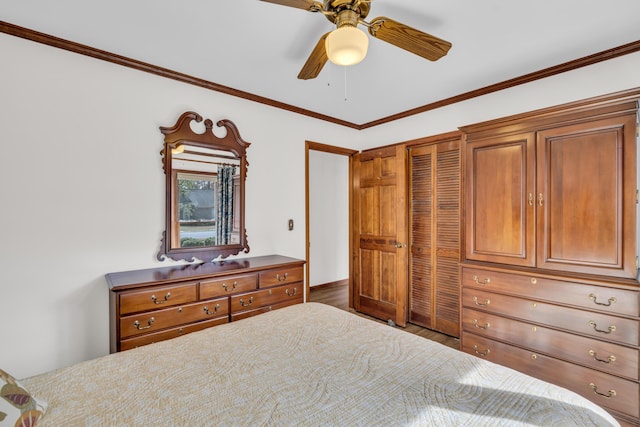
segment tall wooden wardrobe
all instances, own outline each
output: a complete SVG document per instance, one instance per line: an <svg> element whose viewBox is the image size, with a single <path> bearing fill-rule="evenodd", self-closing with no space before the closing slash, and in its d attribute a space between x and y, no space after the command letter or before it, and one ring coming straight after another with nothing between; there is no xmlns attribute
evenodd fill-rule
<svg viewBox="0 0 640 427"><path fill-rule="evenodd" d="M631 425L640 425L640 342L640 287L638 282L637 233L638 180L637 171L637 121L639 89L460 128L465 134L464 149L465 249L461 270L461 347L463 351L510 367L573 390L611 411L618 419Z"/></svg>

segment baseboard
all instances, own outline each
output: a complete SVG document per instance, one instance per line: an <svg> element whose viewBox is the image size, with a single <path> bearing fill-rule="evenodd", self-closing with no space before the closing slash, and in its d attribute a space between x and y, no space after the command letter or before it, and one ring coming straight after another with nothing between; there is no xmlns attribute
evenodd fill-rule
<svg viewBox="0 0 640 427"><path fill-rule="evenodd" d="M349 278L337 281L321 284L310 286L310 290L312 291L318 289L325 289L334 287L347 286L348 286L349 282Z"/></svg>

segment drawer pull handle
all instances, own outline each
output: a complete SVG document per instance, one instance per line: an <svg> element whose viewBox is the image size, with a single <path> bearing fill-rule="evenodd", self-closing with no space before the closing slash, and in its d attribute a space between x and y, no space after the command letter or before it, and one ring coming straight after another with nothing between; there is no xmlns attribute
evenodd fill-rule
<svg viewBox="0 0 640 427"><path fill-rule="evenodd" d="M233 281L235 282L231 285L231 290L234 290L237 286L237 281ZM229 291L228 286L226 283L223 283L222 286L225 291Z"/></svg>
<svg viewBox="0 0 640 427"><path fill-rule="evenodd" d="M484 302L480 302L478 298L479 297L474 296L473 298L474 302L477 306L488 306L490 303L490 299L486 299Z"/></svg>
<svg viewBox="0 0 640 427"><path fill-rule="evenodd" d="M278 282L283 282L287 280L288 274L289 273L285 273L282 277L279 273L276 276Z"/></svg>
<svg viewBox="0 0 640 427"><path fill-rule="evenodd" d="M214 311L209 310L208 306L204 306L203 309L203 310L207 315L211 315L216 314L220 307L220 304L216 304L216 305L213 310Z"/></svg>
<svg viewBox="0 0 640 427"><path fill-rule="evenodd" d="M607 331L598 329L595 321L591 320L590 322L589 320L589 324L596 332L608 334L613 332L616 331L616 326L614 325L609 326Z"/></svg>
<svg viewBox="0 0 640 427"><path fill-rule="evenodd" d="M162 304L169 300L171 293L170 292L166 292L168 293L164 296L164 300L157 300L157 298L155 295L155 294L151 296L151 300L155 303L153 304Z"/></svg>
<svg viewBox="0 0 640 427"><path fill-rule="evenodd" d="M606 394L604 393L598 392L597 387L594 383L590 383L589 386L591 387L595 394L606 398L610 398L616 396L616 391L612 389L613 390L609 390Z"/></svg>
<svg viewBox="0 0 640 427"><path fill-rule="evenodd" d="M599 362L606 363L608 364L616 361L616 357L614 355L610 355L607 359L601 359L597 357L597 353L594 350L590 349L588 353L595 360Z"/></svg>
<svg viewBox="0 0 640 427"><path fill-rule="evenodd" d="M596 305L605 306L610 306L614 303L618 300L614 297L609 298L607 303L598 302L597 300L597 296L596 295L592 293L593 294L589 294L589 299L591 299Z"/></svg>
<svg viewBox="0 0 640 427"><path fill-rule="evenodd" d="M488 277L481 281L480 280L478 275L474 275L473 278L474 283L478 285L486 285L490 283L491 281L492 280Z"/></svg>
<svg viewBox="0 0 640 427"><path fill-rule="evenodd" d="M240 299L240 303L242 307L247 307L251 305L253 301L254 298L252 297L251 296L249 300L246 304L244 300L245 299Z"/></svg>
<svg viewBox="0 0 640 427"><path fill-rule="evenodd" d="M473 320L473 324L476 328L485 330L489 328L490 327L490 323L487 323L483 325L479 325L478 321L479 320L475 319Z"/></svg>
<svg viewBox="0 0 640 427"><path fill-rule="evenodd" d="M137 330L142 330L151 328L152 325L155 321L154 317L152 317L148 320L147 325L148 326L139 326L141 325L139 321L137 319L134 323L134 327L135 326Z"/></svg>
<svg viewBox="0 0 640 427"><path fill-rule="evenodd" d="M294 288L293 292L290 292L289 289L286 289L286 294L289 296L295 296L297 293L297 288Z"/></svg>
<svg viewBox="0 0 640 427"><path fill-rule="evenodd" d="M481 352L482 351L479 351L477 344L473 346L474 352L478 355L482 356L486 356L490 353L490 349L488 348L485 350Z"/></svg>

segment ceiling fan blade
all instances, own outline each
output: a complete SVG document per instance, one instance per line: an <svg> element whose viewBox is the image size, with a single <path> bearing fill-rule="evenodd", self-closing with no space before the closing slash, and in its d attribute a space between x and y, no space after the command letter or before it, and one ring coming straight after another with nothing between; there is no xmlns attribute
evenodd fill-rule
<svg viewBox="0 0 640 427"><path fill-rule="evenodd" d="M369 33L373 36L431 61L435 61L446 55L452 45L451 43L398 22L385 17L377 17L371 21L369 28Z"/></svg>
<svg viewBox="0 0 640 427"><path fill-rule="evenodd" d="M331 33L329 32L322 36L314 48L306 62L298 75L298 79L306 80L316 78L319 74L326 63L328 59L325 46L325 39Z"/></svg>
<svg viewBox="0 0 640 427"><path fill-rule="evenodd" d="M317 2L313 0L260 0L262 1L276 4L286 6L302 9L310 11L316 11L318 7L322 8L322 3L316 4Z"/></svg>

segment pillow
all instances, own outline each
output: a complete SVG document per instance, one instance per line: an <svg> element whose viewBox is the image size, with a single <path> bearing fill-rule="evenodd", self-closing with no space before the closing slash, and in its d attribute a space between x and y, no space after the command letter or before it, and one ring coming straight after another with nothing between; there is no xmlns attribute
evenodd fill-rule
<svg viewBox="0 0 640 427"><path fill-rule="evenodd" d="M0 369L0 427L11 426L30 427L34 427L39 419L44 415L47 407L47 403L41 400L36 399L17 381L12 376Z"/></svg>

